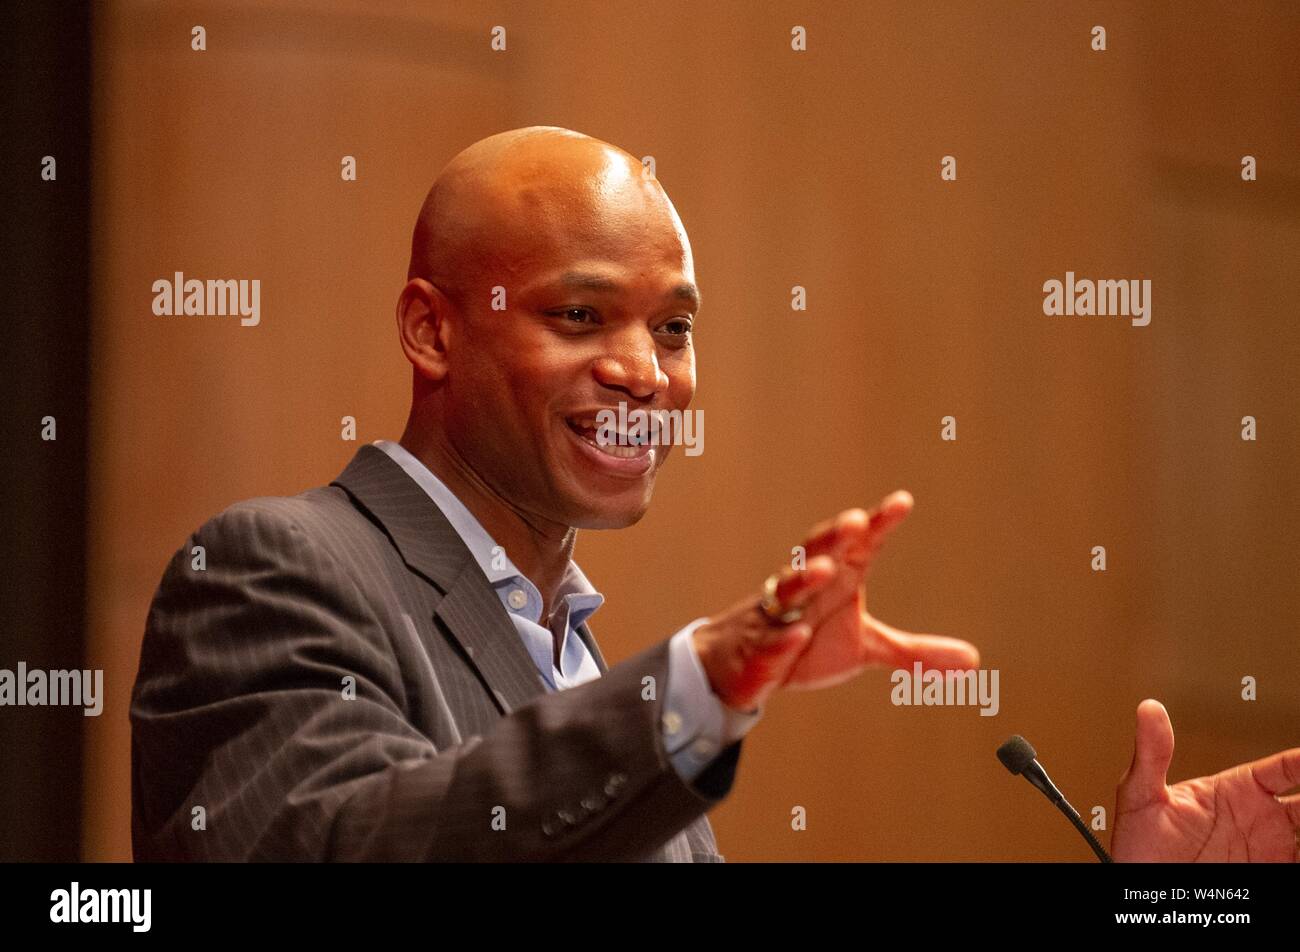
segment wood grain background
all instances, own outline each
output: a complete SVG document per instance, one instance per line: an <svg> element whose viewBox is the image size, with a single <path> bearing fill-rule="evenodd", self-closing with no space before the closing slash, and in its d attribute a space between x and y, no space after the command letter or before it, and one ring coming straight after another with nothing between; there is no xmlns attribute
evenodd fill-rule
<svg viewBox="0 0 1300 952"><path fill-rule="evenodd" d="M340 439L340 417L356 416L359 440L397 437L405 420L409 375L392 327L414 217L431 179L457 150L490 133L531 124L565 125L653 157L688 230L705 299L696 339L706 452L667 465L651 513L632 530L581 535L577 558L608 600L592 623L611 664L753 590L812 522L907 487L918 503L873 574L871 610L897 627L965 636L1000 673L1001 712L891 706L886 671L820 693L779 695L747 743L735 791L712 815L723 854L739 860L1089 860L1088 847L992 754L1008 734L1025 733L1076 807L1113 806L1114 784L1129 762L1137 701L1155 695L1169 706L1178 740L1173 777L1197 776L1300 742L1300 649L1297 645L1297 262L1300 249L1300 104L1294 84L1300 13L1294 4L605 3L115 2L101 4L96 19L89 665L106 669L107 709L88 729L85 859L130 859L128 703L147 606L166 561L194 526L241 497L294 493L332 480L358 446ZM1153 321L1043 316L1041 283L1068 270L1093 278L1152 278ZM153 316L151 283L180 269L189 277L261 279L262 324L245 329L236 318ZM958 181L940 182L940 157L958 157ZM1240 181L1244 154L1259 158L1259 182ZM341 156L357 156L359 181L340 181ZM1239 700L1242 676L1259 678L1259 701ZM489 50L489 29L507 26L508 52ZM1107 546L1109 570L1090 571L1091 546ZM808 52L790 52L793 25L808 28ZM1108 51L1088 48L1093 24L1107 27ZM942 416L958 418L958 441L939 440ZM808 288L808 311L790 311L793 285ZM1259 419L1257 443L1238 436L1245 414ZM207 28L207 52L189 49L194 24ZM807 808L807 831L790 830L792 807Z"/></svg>

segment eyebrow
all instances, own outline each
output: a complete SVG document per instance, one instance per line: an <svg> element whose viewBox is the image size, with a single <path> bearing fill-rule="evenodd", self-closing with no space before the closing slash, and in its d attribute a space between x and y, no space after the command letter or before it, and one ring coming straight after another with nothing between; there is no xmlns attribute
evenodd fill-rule
<svg viewBox="0 0 1300 952"><path fill-rule="evenodd" d="M600 292L608 292L620 290L621 286L618 282L598 274L586 272L577 272L569 271L561 276L559 283L567 289ZM668 296L690 302L698 310L703 302L697 286L689 282L683 282L670 289Z"/></svg>

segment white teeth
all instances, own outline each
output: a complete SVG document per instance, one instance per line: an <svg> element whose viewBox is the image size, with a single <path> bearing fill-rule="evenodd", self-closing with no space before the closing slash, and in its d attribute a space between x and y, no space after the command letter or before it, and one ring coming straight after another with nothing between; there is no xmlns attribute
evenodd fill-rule
<svg viewBox="0 0 1300 952"><path fill-rule="evenodd" d="M600 451L607 455L620 458L636 458L642 456L649 450L645 447L635 446L602 445L592 441L588 441Z"/></svg>
<svg viewBox="0 0 1300 952"><path fill-rule="evenodd" d="M615 442L607 443L601 442L601 429L593 419L571 418L571 422L579 429L595 430L597 434L576 433L579 437L605 455L618 458L638 458L653 452L648 440L643 439L641 443L634 442L626 433L617 431L612 435Z"/></svg>

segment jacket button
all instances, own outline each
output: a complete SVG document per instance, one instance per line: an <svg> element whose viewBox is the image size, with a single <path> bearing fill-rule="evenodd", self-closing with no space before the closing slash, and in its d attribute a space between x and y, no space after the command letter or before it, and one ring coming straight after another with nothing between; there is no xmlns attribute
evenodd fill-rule
<svg viewBox="0 0 1300 952"><path fill-rule="evenodd" d="M701 738L692 743L692 750L698 755L702 757L708 756L715 752L715 746L709 739Z"/></svg>
<svg viewBox="0 0 1300 952"><path fill-rule="evenodd" d="M662 719L664 727L669 735L675 735L681 730L683 721L681 716L675 711L670 711L664 714Z"/></svg>
<svg viewBox="0 0 1300 952"><path fill-rule="evenodd" d="M550 821L544 821L542 825L542 831L545 836L550 837L554 835L556 831Z"/></svg>
<svg viewBox="0 0 1300 952"><path fill-rule="evenodd" d="M603 808L606 802L602 797L592 796L583 799L581 802L582 807L588 811L593 812Z"/></svg>
<svg viewBox="0 0 1300 952"><path fill-rule="evenodd" d="M576 823L576 819L569 811L559 811L558 816L563 823L568 826L572 826Z"/></svg>

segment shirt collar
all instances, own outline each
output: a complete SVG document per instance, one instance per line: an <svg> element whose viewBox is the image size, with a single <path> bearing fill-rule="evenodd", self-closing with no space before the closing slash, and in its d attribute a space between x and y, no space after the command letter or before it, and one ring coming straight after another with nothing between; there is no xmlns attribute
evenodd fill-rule
<svg viewBox="0 0 1300 952"><path fill-rule="evenodd" d="M439 508L464 542L488 580L498 591L512 584L523 586L540 616L541 597L532 581L522 574L463 503L431 470L399 443L380 439L373 444L392 458L426 493ZM569 612L569 626L575 629L603 604L604 598L592 585L575 561L570 559L557 592L556 609Z"/></svg>

